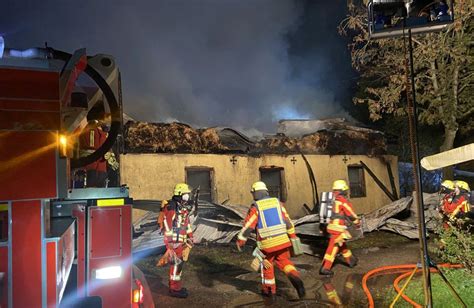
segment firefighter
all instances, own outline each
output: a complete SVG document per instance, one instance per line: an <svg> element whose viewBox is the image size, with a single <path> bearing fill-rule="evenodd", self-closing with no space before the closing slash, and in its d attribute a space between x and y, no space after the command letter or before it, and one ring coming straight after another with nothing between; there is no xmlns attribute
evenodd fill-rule
<svg viewBox="0 0 474 308"><path fill-rule="evenodd" d="M439 212L441 213L443 221L443 228L445 229L449 228L449 226L447 222L449 219L448 214L453 211L452 210L451 208L454 195L454 182L450 180L446 180L441 183L440 195L443 195L440 204Z"/></svg>
<svg viewBox="0 0 474 308"><path fill-rule="evenodd" d="M187 290L182 287L181 278L184 262L186 262L189 251L193 244L193 238L192 227L189 220L189 215L192 209L192 204L190 200L191 189L186 183L177 183L174 189L173 197L162 205L162 215L160 212L159 224L163 227L165 244L167 249L168 263L170 264L169 275L169 292L170 296L181 298L186 298L188 294Z"/></svg>
<svg viewBox="0 0 474 308"><path fill-rule="evenodd" d="M240 252L252 230L256 229L257 237L257 246L264 256L264 262L262 262L260 267L262 280L262 295L269 298L271 303L275 300L276 292L276 288L274 270L275 265L286 274L292 284L295 288L300 298L305 297L305 289L299 273L290 259L290 249L293 241L297 240L295 229L285 208L281 202L276 198L270 197L265 182L258 181L253 184L251 190L254 201L251 205L242 228L237 237L237 248Z"/></svg>
<svg viewBox="0 0 474 308"><path fill-rule="evenodd" d="M468 200L469 200L468 196L470 189L468 184L464 181L454 181L454 194L451 205L447 214L450 222L454 222L458 219L462 219L470 210L470 208Z"/></svg>
<svg viewBox="0 0 474 308"><path fill-rule="evenodd" d="M81 135L80 138L81 156L85 156L90 154L94 152L99 148L100 148L107 138L107 133L103 129L100 124L98 120L92 120ZM106 187L107 175L107 162L104 158L100 158L100 159L84 167L86 174L86 187Z"/></svg>
<svg viewBox="0 0 474 308"><path fill-rule="evenodd" d="M352 237L347 229L348 221L352 221L356 225L360 224L359 218L354 211L351 202L348 200L349 188L347 184L344 180L335 180L332 188L335 200L333 208L333 213L327 228L330 238L328 246L324 256L323 262L320 271L320 275L331 276L334 274L331 269L337 254L340 252L348 266L352 268L357 265L358 260L352 253L347 246L346 241Z"/></svg>

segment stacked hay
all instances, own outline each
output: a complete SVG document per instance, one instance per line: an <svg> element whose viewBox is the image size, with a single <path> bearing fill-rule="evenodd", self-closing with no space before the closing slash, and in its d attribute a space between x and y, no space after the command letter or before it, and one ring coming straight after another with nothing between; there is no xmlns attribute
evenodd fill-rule
<svg viewBox="0 0 474 308"><path fill-rule="evenodd" d="M302 152L306 154L317 154L342 155L346 154L357 155L366 155L373 156L386 154L386 146L383 134L374 131L340 130L324 130L309 134L299 138L293 138L282 135L270 136L259 142L256 146L256 151L260 153L289 154Z"/></svg>
<svg viewBox="0 0 474 308"><path fill-rule="evenodd" d="M197 130L185 124L175 122L173 123L157 123L135 122L128 122L125 126L125 148L127 152L132 153L208 153L221 152L227 150L225 146L221 144L220 139L215 129L211 128L202 130Z"/></svg>

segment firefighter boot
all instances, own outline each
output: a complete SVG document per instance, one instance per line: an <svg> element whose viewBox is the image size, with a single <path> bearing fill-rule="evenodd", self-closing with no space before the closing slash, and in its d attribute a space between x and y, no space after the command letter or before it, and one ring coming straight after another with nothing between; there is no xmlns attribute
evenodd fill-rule
<svg viewBox="0 0 474 308"><path fill-rule="evenodd" d="M288 277L291 283L296 290L300 299L304 297L306 293L304 285L302 280L298 277L290 275Z"/></svg>
<svg viewBox="0 0 474 308"><path fill-rule="evenodd" d="M186 289L184 288L179 289L181 290L174 290L170 289L169 291L169 295L173 297L182 298L186 298L188 297L188 293Z"/></svg>
<svg viewBox="0 0 474 308"><path fill-rule="evenodd" d="M354 268L358 263L358 258L353 255L352 257L351 255L350 263L349 261L348 265L350 268Z"/></svg>
<svg viewBox="0 0 474 308"><path fill-rule="evenodd" d="M276 304L276 294L274 293L266 293L262 291L262 295L264 299L264 305L267 306L272 306L275 302Z"/></svg>
<svg viewBox="0 0 474 308"><path fill-rule="evenodd" d="M329 269L326 269L323 267L322 266L319 272L319 274L324 276L331 277L334 275L334 272Z"/></svg>

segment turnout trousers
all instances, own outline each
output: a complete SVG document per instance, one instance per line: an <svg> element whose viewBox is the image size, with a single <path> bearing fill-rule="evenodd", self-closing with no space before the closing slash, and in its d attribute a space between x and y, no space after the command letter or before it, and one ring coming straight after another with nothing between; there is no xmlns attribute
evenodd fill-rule
<svg viewBox="0 0 474 308"><path fill-rule="evenodd" d="M266 258L270 263L272 265L265 269L262 263L261 267L262 287L262 294L276 294L276 287L274 269L274 264L279 269L284 272L287 277L291 279L292 277L296 278L300 277L299 273L290 259L290 248L285 248L274 252L266 253L265 251Z"/></svg>
<svg viewBox="0 0 474 308"><path fill-rule="evenodd" d="M168 247L169 247L170 251L169 261L170 265L169 274L169 289L171 290L178 291L182 289L181 276L183 268L184 263L183 256L183 249L185 244L181 243L170 243Z"/></svg>
<svg viewBox="0 0 474 308"><path fill-rule="evenodd" d="M324 256L322 267L327 270L330 270L338 253L340 252L344 259L347 264L351 264L352 258L352 253L347 246L346 241L347 236L346 232L341 232L329 231L330 237L329 243Z"/></svg>

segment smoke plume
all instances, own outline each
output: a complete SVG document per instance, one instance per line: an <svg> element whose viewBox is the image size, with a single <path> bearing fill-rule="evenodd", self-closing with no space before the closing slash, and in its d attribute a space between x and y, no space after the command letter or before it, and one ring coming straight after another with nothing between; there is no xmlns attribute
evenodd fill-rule
<svg viewBox="0 0 474 308"><path fill-rule="evenodd" d="M344 115L342 104L350 100L351 75L350 62L344 39L338 36L336 27L345 14L346 1L310 1L276 0L247 1L243 0L161 1L134 1L114 0L100 1L6 0L1 11L0 28L4 35L7 47L22 48L41 46L47 41L49 46L71 52L76 49L86 47L89 54L106 53L113 55L119 63L122 77L125 111L134 118L145 121L164 121L173 119L197 126L226 126L275 132L275 122L282 118L320 118Z"/></svg>

